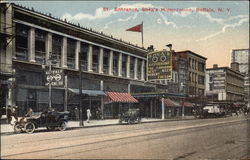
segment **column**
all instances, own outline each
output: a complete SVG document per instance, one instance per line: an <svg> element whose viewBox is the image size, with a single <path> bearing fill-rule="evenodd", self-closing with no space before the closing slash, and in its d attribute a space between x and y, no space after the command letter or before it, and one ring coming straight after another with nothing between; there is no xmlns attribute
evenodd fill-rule
<svg viewBox="0 0 250 160"><path fill-rule="evenodd" d="M126 67L126 73L127 73L126 77L129 78L130 78L130 56L128 54L127 58Z"/></svg>
<svg viewBox="0 0 250 160"><path fill-rule="evenodd" d="M31 62L35 62L35 29L32 27L31 27L28 34L28 60Z"/></svg>
<svg viewBox="0 0 250 160"><path fill-rule="evenodd" d="M62 42L62 47L61 52L62 50L61 59L61 67L63 67L67 68L67 37L63 37Z"/></svg>
<svg viewBox="0 0 250 160"><path fill-rule="evenodd" d="M109 73L108 71L109 75L113 75L113 52L114 51L110 50L109 57Z"/></svg>
<svg viewBox="0 0 250 160"><path fill-rule="evenodd" d="M87 60L88 60L87 64L88 64L87 68L88 72L92 72L93 70L92 69L93 57L92 50L93 52L93 47L90 43L89 46L89 47L87 55Z"/></svg>
<svg viewBox="0 0 250 160"><path fill-rule="evenodd" d="M80 41L77 41L76 44L75 57L75 69L78 70L79 68L79 54L83 54L81 53L80 52Z"/></svg>
<svg viewBox="0 0 250 160"><path fill-rule="evenodd" d="M45 48L46 56L45 54L45 59L46 65L48 62L49 57L50 59L50 54L52 54L52 34L50 33L48 33L46 37Z"/></svg>
<svg viewBox="0 0 250 160"><path fill-rule="evenodd" d="M138 60L139 59L135 58L134 65L134 79L137 79L137 68Z"/></svg>
<svg viewBox="0 0 250 160"><path fill-rule="evenodd" d="M118 62L118 76L122 76L122 53L119 53Z"/></svg>
<svg viewBox="0 0 250 160"><path fill-rule="evenodd" d="M162 120L166 119L165 118L165 109L164 102L164 98L161 98L162 112Z"/></svg>
<svg viewBox="0 0 250 160"><path fill-rule="evenodd" d="M141 80L145 80L145 76L144 72L145 66L145 60L142 60L141 69Z"/></svg>
<svg viewBox="0 0 250 160"><path fill-rule="evenodd" d="M98 65L98 73L103 73L103 48L100 48L99 57L98 62L99 60Z"/></svg>

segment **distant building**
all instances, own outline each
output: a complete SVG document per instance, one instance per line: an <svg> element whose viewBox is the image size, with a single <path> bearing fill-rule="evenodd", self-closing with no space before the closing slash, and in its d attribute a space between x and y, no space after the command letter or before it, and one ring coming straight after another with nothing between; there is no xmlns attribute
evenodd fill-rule
<svg viewBox="0 0 250 160"><path fill-rule="evenodd" d="M249 84L250 86L249 79L249 64L250 62L249 49L233 49L231 55L231 63L235 62L239 63L239 71L244 74L244 85L245 97L245 101L247 101L249 97L249 91L250 93Z"/></svg>
<svg viewBox="0 0 250 160"><path fill-rule="evenodd" d="M182 51L176 52L176 56L179 57L179 66L178 64L179 70L179 71L180 91L184 91L188 96L189 97L194 97L205 96L205 76L206 60L208 59L198 54L188 50L184 51Z"/></svg>
<svg viewBox="0 0 250 160"><path fill-rule="evenodd" d="M231 63L231 68L227 67L218 67L218 65L217 64L213 65L213 68L210 68L206 69L206 97L207 95L209 101L212 102L238 102L242 102L244 98L244 76L243 74L239 72L239 67L238 63Z"/></svg>

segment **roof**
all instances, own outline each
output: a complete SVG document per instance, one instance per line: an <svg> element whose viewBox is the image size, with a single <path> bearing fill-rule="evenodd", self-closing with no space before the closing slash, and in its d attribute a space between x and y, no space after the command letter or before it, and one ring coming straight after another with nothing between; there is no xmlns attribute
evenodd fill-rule
<svg viewBox="0 0 250 160"><path fill-rule="evenodd" d="M36 14L36 16L40 16L49 20L49 21L53 20L55 22L62 24L66 26L70 26L73 29L79 29L84 32L94 34L92 35L100 37L108 41L110 41L110 40L120 44L121 45L125 45L125 46L133 48L141 51L142 52L147 52L147 50L143 47L138 46L133 44L129 42L126 42L120 39L115 38L114 39L112 35L107 35L102 32L100 32L96 31L91 28L87 28L79 25L81 24L77 23L79 24L75 24L66 20L67 19L63 20L59 18L54 17L49 13L42 13L38 11L34 10L33 6L31 9L27 7L15 4L16 3L11 3L11 5L17 9L27 12L31 12L32 14Z"/></svg>
<svg viewBox="0 0 250 160"><path fill-rule="evenodd" d="M138 100L136 99L128 93L111 92L110 92L106 92L106 95L104 99L104 102L109 103L115 103L113 102L120 103L138 103Z"/></svg>
<svg viewBox="0 0 250 160"><path fill-rule="evenodd" d="M234 70L229 67L218 67L214 68L206 68L207 71L218 70L222 69L229 70L240 75L244 76L244 74L240 72Z"/></svg>
<svg viewBox="0 0 250 160"><path fill-rule="evenodd" d="M185 53L189 53L201 58L205 60L207 60L207 58L193 52L189 50L186 50L182 51L175 52L176 54Z"/></svg>

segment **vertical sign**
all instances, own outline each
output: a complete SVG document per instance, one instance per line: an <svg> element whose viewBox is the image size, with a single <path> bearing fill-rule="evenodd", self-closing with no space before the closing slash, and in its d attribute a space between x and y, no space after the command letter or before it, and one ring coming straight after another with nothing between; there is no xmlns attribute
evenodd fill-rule
<svg viewBox="0 0 250 160"><path fill-rule="evenodd" d="M46 71L46 79L47 81L45 85L47 85L48 86L50 82L52 86L63 86L64 84L64 77L63 70L61 69L54 69L50 71Z"/></svg>
<svg viewBox="0 0 250 160"><path fill-rule="evenodd" d="M172 77L172 54L170 51L166 51L165 50L161 51L153 52L147 54L147 80L162 80L171 79Z"/></svg>

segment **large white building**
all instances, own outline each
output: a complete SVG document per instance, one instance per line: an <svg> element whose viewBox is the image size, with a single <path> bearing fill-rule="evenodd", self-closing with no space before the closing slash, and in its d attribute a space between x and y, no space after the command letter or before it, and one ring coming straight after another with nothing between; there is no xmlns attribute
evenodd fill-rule
<svg viewBox="0 0 250 160"><path fill-rule="evenodd" d="M233 49L231 55L231 63L234 62L235 62L239 63L239 71L245 75L244 80L244 85L245 97L245 101L247 101L249 97L249 91L250 93L249 86L249 66L250 60L249 49Z"/></svg>

